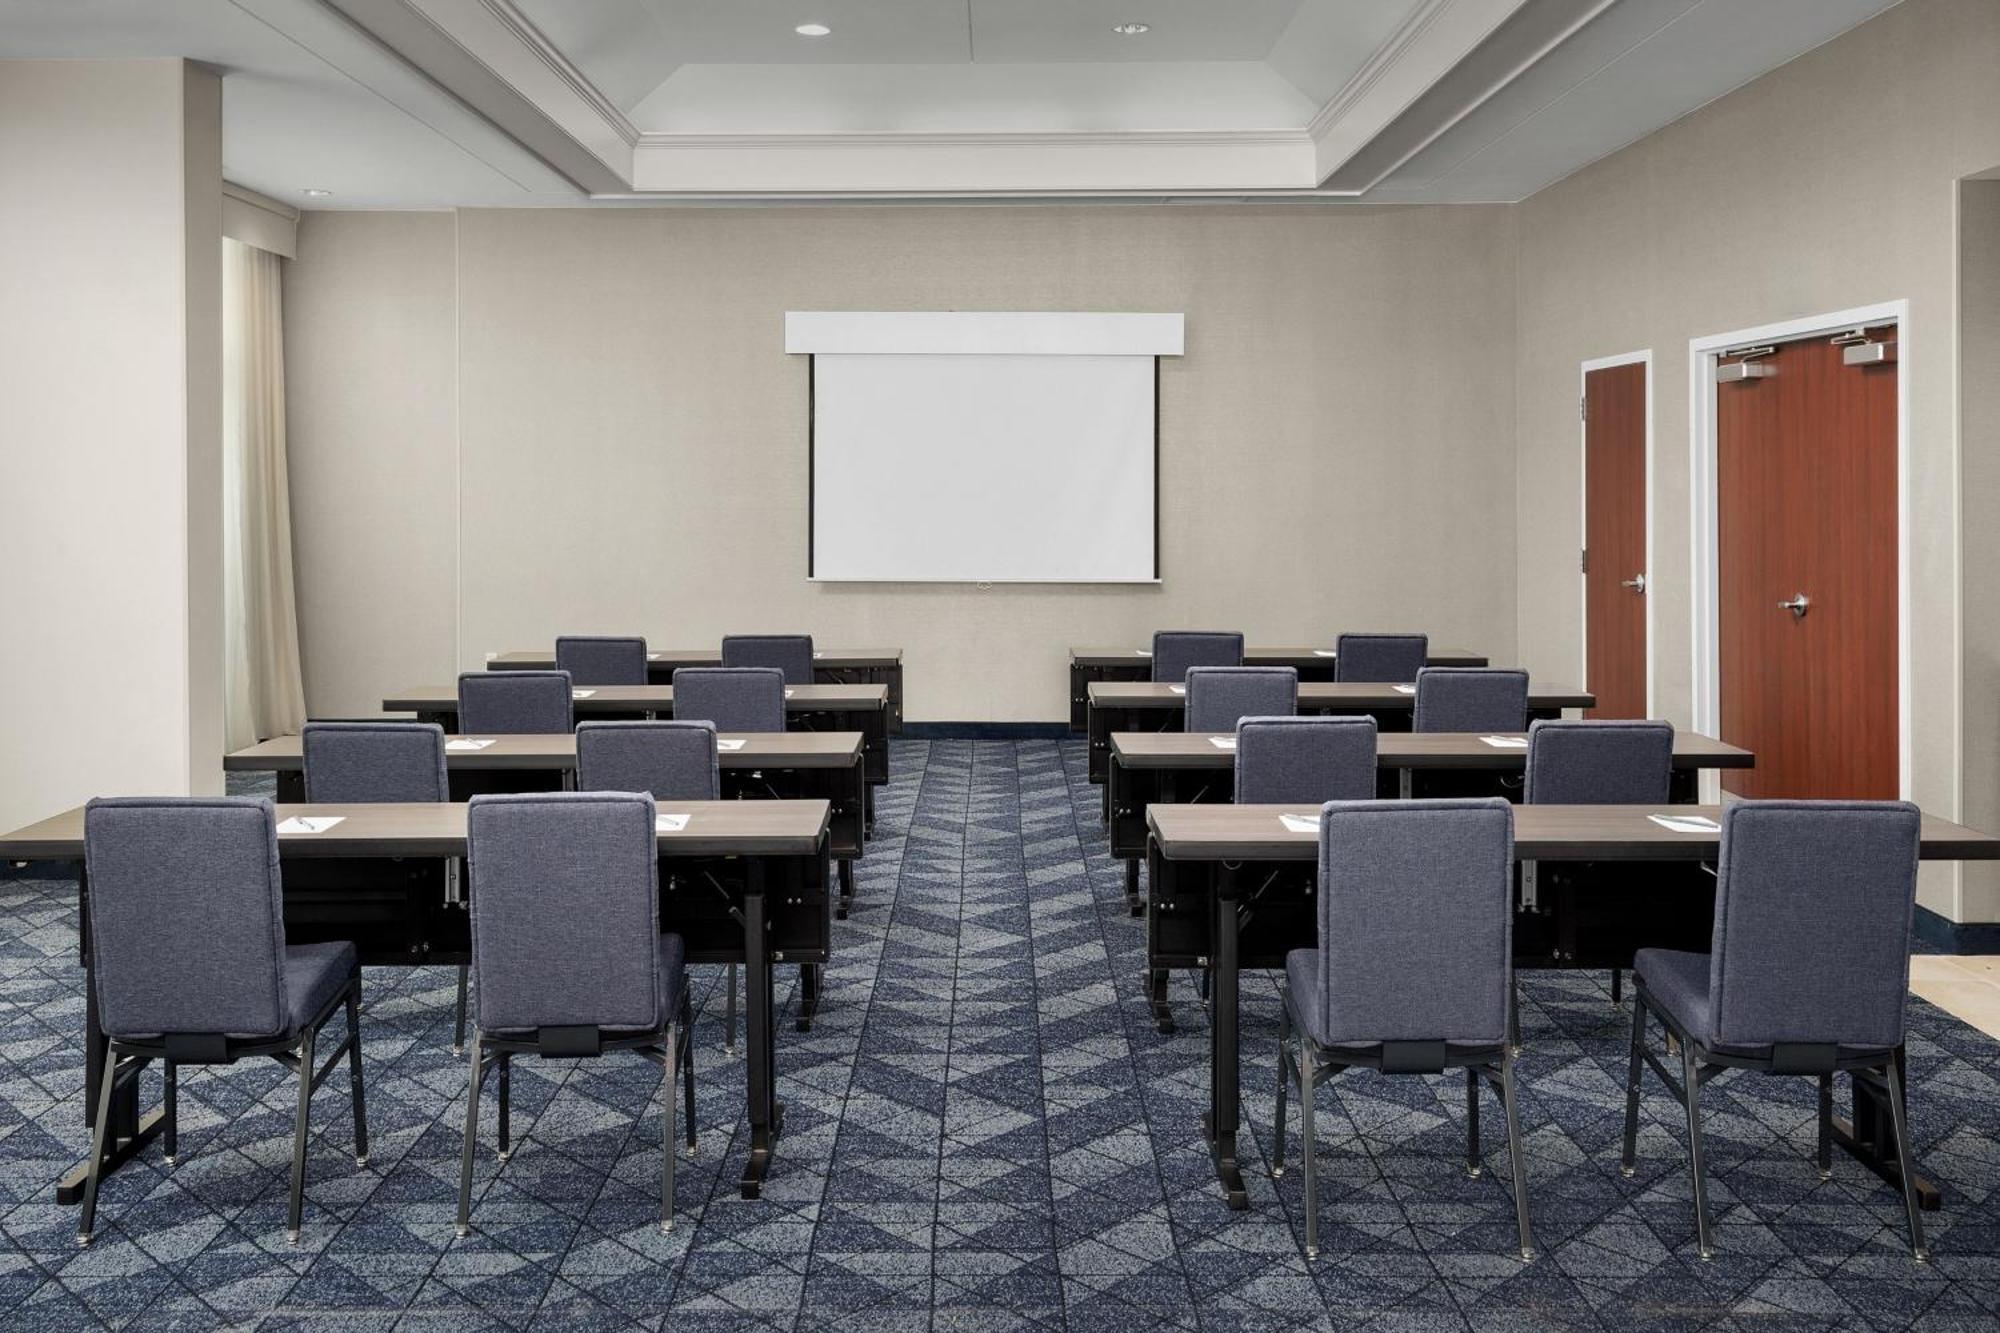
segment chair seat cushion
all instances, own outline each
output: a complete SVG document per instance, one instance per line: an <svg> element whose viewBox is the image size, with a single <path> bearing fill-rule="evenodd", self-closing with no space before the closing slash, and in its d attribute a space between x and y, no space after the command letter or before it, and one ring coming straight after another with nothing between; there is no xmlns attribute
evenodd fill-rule
<svg viewBox="0 0 2000 1333"><path fill-rule="evenodd" d="M1639 949L1632 970L1659 1009L1676 1025L1697 1041L1708 1042L1712 1031L1712 1015L1710 999L1711 954L1653 948Z"/></svg>
<svg viewBox="0 0 2000 1333"><path fill-rule="evenodd" d="M285 979L290 1008L288 1019L291 1033L300 1032L340 990L355 970L357 954L354 944L344 941L287 946L285 956Z"/></svg>

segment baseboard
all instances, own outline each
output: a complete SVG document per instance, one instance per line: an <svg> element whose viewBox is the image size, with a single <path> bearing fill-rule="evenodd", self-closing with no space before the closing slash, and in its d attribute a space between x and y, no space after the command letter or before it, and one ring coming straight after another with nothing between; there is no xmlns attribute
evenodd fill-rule
<svg viewBox="0 0 2000 1333"><path fill-rule="evenodd" d="M985 740L1054 739L1068 736L1070 731L1068 722L906 722L902 733L904 737L918 739L964 739Z"/></svg>
<svg viewBox="0 0 2000 1333"><path fill-rule="evenodd" d="M2000 922L1955 922L1918 904L1914 913L1913 934L1923 951L1951 954L2000 954Z"/></svg>

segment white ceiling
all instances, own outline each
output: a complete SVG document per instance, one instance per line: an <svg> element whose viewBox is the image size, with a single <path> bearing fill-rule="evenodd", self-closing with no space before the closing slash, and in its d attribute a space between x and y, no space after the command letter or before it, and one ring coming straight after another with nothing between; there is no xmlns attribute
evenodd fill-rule
<svg viewBox="0 0 2000 1333"><path fill-rule="evenodd" d="M194 57L225 72L225 168L230 179L304 207L446 207L689 200L897 197L1203 197L1456 201L1520 199L1893 5L1892 0L0 0L0 58ZM835 28L817 40L792 31L809 20ZM1152 25L1138 38L1110 31L1128 20ZM327 201L302 198L306 186L335 191Z"/></svg>

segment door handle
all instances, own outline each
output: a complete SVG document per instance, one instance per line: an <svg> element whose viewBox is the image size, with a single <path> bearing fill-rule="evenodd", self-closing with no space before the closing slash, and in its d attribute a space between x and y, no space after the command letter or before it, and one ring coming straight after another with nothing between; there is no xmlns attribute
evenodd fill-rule
<svg viewBox="0 0 2000 1333"><path fill-rule="evenodd" d="M1802 592L1795 595L1792 599L1778 603L1780 609L1790 611L1795 619L1802 619L1810 607L1810 600L1807 595Z"/></svg>
<svg viewBox="0 0 2000 1333"><path fill-rule="evenodd" d="M1622 581L1620 586L1632 590L1640 594L1644 594L1647 584L1646 576L1642 572L1633 578Z"/></svg>

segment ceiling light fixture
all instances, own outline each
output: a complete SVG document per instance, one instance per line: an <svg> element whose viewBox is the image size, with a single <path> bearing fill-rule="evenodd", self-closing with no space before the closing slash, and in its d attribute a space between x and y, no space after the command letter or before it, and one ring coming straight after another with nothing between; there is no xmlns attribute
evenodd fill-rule
<svg viewBox="0 0 2000 1333"><path fill-rule="evenodd" d="M798 25L794 30L798 35L809 37L823 37L831 34L831 28L823 23L811 22Z"/></svg>
<svg viewBox="0 0 2000 1333"><path fill-rule="evenodd" d="M314 187L303 187L300 192L303 196L310 198L324 198L331 197L333 192L327 189Z"/></svg>
<svg viewBox="0 0 2000 1333"><path fill-rule="evenodd" d="M1150 31L1150 25L1142 22L1128 22L1115 25L1111 29L1115 34L1127 36L1141 35Z"/></svg>

